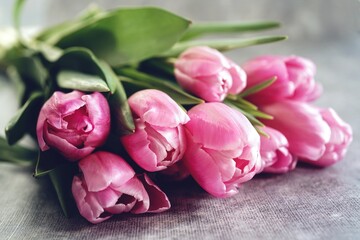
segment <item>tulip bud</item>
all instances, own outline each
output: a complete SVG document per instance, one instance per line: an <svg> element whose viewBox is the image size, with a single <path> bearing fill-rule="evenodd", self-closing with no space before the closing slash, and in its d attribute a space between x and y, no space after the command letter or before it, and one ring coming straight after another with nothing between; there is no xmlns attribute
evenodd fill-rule
<svg viewBox="0 0 360 240"><path fill-rule="evenodd" d="M170 203L167 197L151 180L147 175L136 175L133 169L120 157L114 154L107 152L96 152L79 161L79 166L82 172L80 175L73 178L72 188L72 192L78 208L81 215L90 222L95 223L99 223L108 219L114 214L120 214L125 212L129 212L137 214L148 212L161 212L170 208Z"/></svg>
<svg viewBox="0 0 360 240"><path fill-rule="evenodd" d="M351 126L342 120L334 110L330 108L331 109L319 109L319 113L320 113L323 119L328 125L331 131L330 139L325 145L325 150L321 157L315 160L305 159L301 160L317 166L324 167L329 166L343 159L352 140L352 131Z"/></svg>
<svg viewBox="0 0 360 240"><path fill-rule="evenodd" d="M280 132L272 128L264 126L260 129L269 136L260 135L261 144L260 145L260 153L262 161L263 166L263 170L260 172L275 173L284 173L292 170L296 167L297 159L288 151L289 144L285 136Z"/></svg>
<svg viewBox="0 0 360 240"><path fill-rule="evenodd" d="M301 159L317 160L323 155L326 149L326 145L330 139L331 130L329 126L316 108L306 103L287 100L264 106L261 110L275 118L272 120L263 120L264 124L273 128L281 132L287 139L289 143L289 148L290 152Z"/></svg>
<svg viewBox="0 0 360 240"><path fill-rule="evenodd" d="M189 119L185 111L181 109L177 103L166 94L161 91L150 89L137 92L131 96L128 100L134 118L135 126L135 132L121 138L121 141L129 154L138 165L148 171L157 171L162 170L175 163L181 159L185 151L185 139L183 126Z"/></svg>
<svg viewBox="0 0 360 240"><path fill-rule="evenodd" d="M320 85L314 81L314 77L316 70L314 63L307 59L296 56L290 56L286 57L280 56L261 56L249 61L242 65L242 66L246 73L248 78L247 88L254 86L272 78L273 76L277 78L273 84L263 90L249 96L249 100L259 105L279 101L283 99L287 99L301 101L312 101L316 99L320 96L322 89Z"/></svg>
<svg viewBox="0 0 360 240"><path fill-rule="evenodd" d="M190 120L185 126L187 135L187 150L183 159L185 165L194 179L198 182L201 187L211 194L217 197L227 197L235 194L241 183L248 181L261 169L261 160L259 152L260 144L260 139L258 133L245 116L238 111L227 106L221 103L204 103L191 108L188 113Z"/></svg>
<svg viewBox="0 0 360 240"><path fill-rule="evenodd" d="M45 151L51 148L55 149L68 159L72 161L80 159L88 155L97 147L104 143L110 131L110 111L107 101L103 95L97 92L88 95L78 91L74 91L70 93L55 92L52 96L43 106L38 117L37 128L37 136L40 149Z"/></svg>
<svg viewBox="0 0 360 240"><path fill-rule="evenodd" d="M175 76L180 86L189 92L209 102L219 102L223 100L228 93L237 94L246 86L246 74L241 68L229 60L217 50L204 46L202 47L196 47L190 48L181 54L175 63Z"/></svg>

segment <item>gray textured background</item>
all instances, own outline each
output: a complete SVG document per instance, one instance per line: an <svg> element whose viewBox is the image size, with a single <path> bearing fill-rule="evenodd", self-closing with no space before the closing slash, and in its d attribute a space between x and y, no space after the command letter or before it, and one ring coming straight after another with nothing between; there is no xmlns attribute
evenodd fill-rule
<svg viewBox="0 0 360 240"><path fill-rule="evenodd" d="M240 63L246 59L261 54L295 54L311 58L318 66L317 80L323 84L325 93L316 104L323 106L331 106L348 122L352 125L354 132L354 140L344 161L325 169L318 169L305 166L300 166L294 171L285 175L258 177L242 186L238 195L228 199L216 199L205 193L191 181L175 186L164 186L169 196L173 206L170 211L156 215L144 215L138 216L126 215L115 217L104 223L93 226L76 214L70 219L66 219L62 214L53 192L45 179L36 180L31 177L31 169L0 163L0 239L199 239L360 239L360 143L358 138L360 131L360 110L359 101L360 75L359 71L360 63L360 2L355 0L316 0L291 1L287 0L269 1L263 0L247 1L243 0L201 1L140 1L94 1L107 8L122 5L154 5L163 7L196 21L207 20L260 20L269 19L283 22L283 27L278 30L265 33L281 33L290 35L290 39L285 42L238 50L228 54ZM24 25L29 27L56 23L74 15L91 1L60 1L32 0L27 3L23 19ZM16 108L14 91L6 81L0 79L0 127L2 128L12 115ZM9 26L11 0L2 0L0 4L0 27Z"/></svg>

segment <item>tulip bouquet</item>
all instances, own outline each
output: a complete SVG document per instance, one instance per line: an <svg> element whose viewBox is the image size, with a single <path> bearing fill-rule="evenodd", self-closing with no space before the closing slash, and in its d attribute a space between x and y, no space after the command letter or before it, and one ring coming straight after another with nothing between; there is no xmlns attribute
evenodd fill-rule
<svg viewBox="0 0 360 240"><path fill-rule="evenodd" d="M224 198L236 194L240 185L263 172L281 174L293 170L299 160L320 167L332 165L342 159L352 139L352 129L331 109L318 108L311 103L320 96L322 89L314 79L315 66L310 60L296 56L261 56L248 61L241 66L226 57L222 52L227 50L282 40L284 36L263 36L251 38L210 39L201 37L211 34L238 33L278 27L276 22L237 23L194 23L162 9L147 7L143 8L128 8L105 11L92 8L76 19L46 29L29 39L17 31L17 40L9 47L0 46L0 67L18 87L21 107L5 128L6 138L0 141L0 160L22 163L29 162L34 164L34 177L48 176L55 188L61 206L66 216L74 210L70 207L75 203L80 214L92 223L99 223L116 214L127 212L136 214L163 212L171 207L167 194L160 189L160 181L180 181L190 176L206 191L213 196ZM27 133L37 141L38 150L31 150L16 144ZM15 27L19 28L18 17L23 1L17 1L15 8Z"/></svg>

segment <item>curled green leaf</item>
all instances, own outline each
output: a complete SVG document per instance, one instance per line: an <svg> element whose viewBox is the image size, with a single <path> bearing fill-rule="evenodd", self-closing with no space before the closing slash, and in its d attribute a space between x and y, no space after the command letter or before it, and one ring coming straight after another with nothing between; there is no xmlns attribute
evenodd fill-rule
<svg viewBox="0 0 360 240"><path fill-rule="evenodd" d="M177 85L165 79L160 78L140 72L135 69L127 68L120 68L122 69L117 69L117 73L121 76L125 76L127 78L119 78L125 82L131 84L140 88L143 87L144 89L149 88L157 89L166 93L173 99L178 103L184 105L193 105L203 103L204 101L188 93L183 90Z"/></svg>
<svg viewBox="0 0 360 240"><path fill-rule="evenodd" d="M37 118L43 102L44 101L43 94L39 92L34 92L23 106L18 110L16 114L9 122L6 126L5 131L8 143L11 145L18 141L27 133L35 133L35 129Z"/></svg>
<svg viewBox="0 0 360 240"><path fill-rule="evenodd" d="M181 39L182 41L191 39L210 34L237 33L244 32L257 31L275 28L281 25L277 22L273 22L269 21L267 22L214 22L194 23L192 24Z"/></svg>
<svg viewBox="0 0 360 240"><path fill-rule="evenodd" d="M158 55L158 57L175 57L177 56L187 49L191 47L200 46L207 46L216 49L220 51L227 51L232 50L237 48L241 48L256 45L270 43L285 40L288 38L285 36L266 36L264 37L260 37L244 39L226 39L204 40L190 41L180 42L174 45L170 50Z"/></svg>
<svg viewBox="0 0 360 240"><path fill-rule="evenodd" d="M76 210L75 203L72 195L71 188L73 177L76 172L76 170L74 170L74 166L71 164L66 164L68 165L63 165L59 166L49 173L49 176L52 184L56 193L60 205L63 212L66 217L70 217L71 213L74 213Z"/></svg>
<svg viewBox="0 0 360 240"><path fill-rule="evenodd" d="M61 88L78 90L88 92L109 92L110 90L104 80L99 77L95 75L91 75L73 71L68 71L64 70L64 71L59 72L57 76L57 83Z"/></svg>
<svg viewBox="0 0 360 240"><path fill-rule="evenodd" d="M274 83L277 79L277 77L276 76L272 77L272 78L262 82L249 88L242 92L243 93L238 94L238 98L242 98L253 94L259 92L264 89L268 87Z"/></svg>
<svg viewBox="0 0 360 240"><path fill-rule="evenodd" d="M0 137L0 161L4 161L22 165L31 163L35 162L37 154L37 151L32 150L19 145L11 145L13 146L8 145L7 141L2 137Z"/></svg>

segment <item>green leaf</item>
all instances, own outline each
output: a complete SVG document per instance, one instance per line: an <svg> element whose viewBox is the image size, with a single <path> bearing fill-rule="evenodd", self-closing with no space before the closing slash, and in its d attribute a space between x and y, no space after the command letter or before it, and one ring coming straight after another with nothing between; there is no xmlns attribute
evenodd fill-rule
<svg viewBox="0 0 360 240"><path fill-rule="evenodd" d="M134 132L135 126L133 120L131 111L127 100L127 96L124 89L122 84L116 75L110 67L105 62L101 63L102 67L107 75L108 82L111 87L112 91L109 96L108 100L110 107L112 119L112 125L113 123L118 134L123 135L128 134Z"/></svg>
<svg viewBox="0 0 360 240"><path fill-rule="evenodd" d="M238 95L239 98L242 98L258 92L268 87L274 83L277 79L277 77L276 76L272 77L272 78L262 82L247 89Z"/></svg>
<svg viewBox="0 0 360 240"><path fill-rule="evenodd" d="M110 90L104 80L99 77L95 75L91 75L73 71L65 70L58 73L57 78L57 84L62 88L69 89L73 89L88 92L109 92Z"/></svg>
<svg viewBox="0 0 360 240"><path fill-rule="evenodd" d="M243 22L207 22L203 23L193 23L189 28L181 39L182 41L191 39L196 38L200 36L209 34L230 33L237 33L242 32L257 31L269 29L278 27L281 25L276 22Z"/></svg>
<svg viewBox="0 0 360 240"><path fill-rule="evenodd" d="M49 176L52 184L54 188L59 201L59 203L65 216L69 218L72 212L73 214L76 210L74 199L73 200L71 189L73 177L76 171L74 170L74 166L71 164L66 164L68 165L63 165L58 167L49 173Z"/></svg>
<svg viewBox="0 0 360 240"><path fill-rule="evenodd" d="M134 69L128 68L124 68L120 69L116 69L117 73L121 76L125 76L127 78L119 78L123 81L132 84L141 88L147 89L148 88L157 89L166 93L174 100L179 104L184 105L193 105L203 103L204 101L189 94L184 91L177 85L167 80L155 77L138 71Z"/></svg>
<svg viewBox="0 0 360 240"><path fill-rule="evenodd" d="M35 169L34 173L34 177L40 177L48 174L58 167L63 165L68 164L68 160L57 152L54 150L50 149L46 151L43 151L39 150Z"/></svg>
<svg viewBox="0 0 360 240"><path fill-rule="evenodd" d="M16 0L15 4L14 2L13 13L13 20L15 29L19 32L20 26L20 15L22 10L25 3L25 0Z"/></svg>
<svg viewBox="0 0 360 240"><path fill-rule="evenodd" d="M260 111L256 110L247 110L247 112L257 118L259 118L271 120L273 119L273 116L270 115Z"/></svg>
<svg viewBox="0 0 360 240"><path fill-rule="evenodd" d="M47 28L42 31L37 35L36 40L49 43L52 45L57 42L62 38L65 36L74 32L93 21L101 16L104 12L96 6L93 5L84 11L84 13L77 18L72 20L61 22L62 23Z"/></svg>
<svg viewBox="0 0 360 240"><path fill-rule="evenodd" d="M257 106L246 100L242 98L237 95L229 95L225 98L230 102L237 102L235 103L239 106L242 106L243 109L257 110L258 108Z"/></svg>
<svg viewBox="0 0 360 240"><path fill-rule="evenodd" d="M48 43L52 43L59 47L64 48L79 46L85 47L91 49L99 58L103 59L113 66L117 66L137 62L153 56L169 49L175 44L187 29L190 23L188 20L161 9L150 7L143 7L145 8L120 9L97 16L88 20L77 23L69 30L61 36L54 37L48 39Z"/></svg>
<svg viewBox="0 0 360 240"><path fill-rule="evenodd" d="M15 143L25 135L25 133L31 133L35 132L35 128L38 115L44 100L43 98L43 94L39 92L34 92L23 106L19 109L14 117L10 121L7 125L5 129L7 140L10 145ZM29 128L30 125L30 130Z"/></svg>
<svg viewBox="0 0 360 240"><path fill-rule="evenodd" d="M0 161L4 161L19 164L28 164L34 162L35 162L37 154L37 151L36 151L17 145L10 146L4 138L0 136Z"/></svg>
<svg viewBox="0 0 360 240"><path fill-rule="evenodd" d="M18 58L11 63L16 67L19 74L26 85L31 87L33 89L41 90L44 88L48 74L48 71L47 71L38 57L33 55L31 56L23 56Z"/></svg>
<svg viewBox="0 0 360 240"><path fill-rule="evenodd" d="M232 50L237 48L241 48L256 45L270 43L280 41L287 39L287 36L267 36L263 37L259 37L246 39L228 39L202 40L181 42L176 44L168 51L156 56L163 57L175 57L187 49L191 47L200 46L207 46L216 49L220 51L227 51Z"/></svg>

